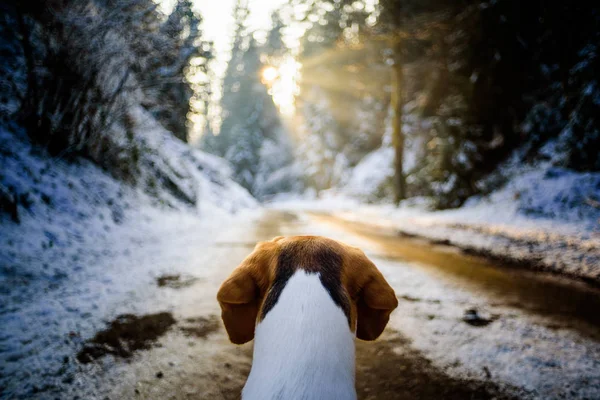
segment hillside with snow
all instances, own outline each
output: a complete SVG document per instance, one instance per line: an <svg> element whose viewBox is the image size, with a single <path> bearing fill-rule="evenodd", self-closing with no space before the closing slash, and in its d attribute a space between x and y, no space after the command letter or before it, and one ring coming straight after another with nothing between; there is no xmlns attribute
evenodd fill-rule
<svg viewBox="0 0 600 400"><path fill-rule="evenodd" d="M192 148L173 137L146 113L138 109L140 138L148 149L140 162L144 173L162 181L135 185L118 180L87 159L79 157L65 159L50 156L45 150L33 145L20 129L0 129L0 180L2 212L0 218L0 303L10 306L0 312L0 322L4 332L0 341L1 386L17 397L62 384L64 365L63 360L81 345L76 339L65 341L71 331L84 336L98 328L109 310L120 306L130 292L161 272L175 267L183 248L175 246L176 237L185 231L190 238L197 236L197 244L189 243L184 248L192 249L220 225L248 209L256 206L256 201L242 188L231 180L231 170L225 161ZM174 253L152 253L153 246L170 242ZM34 377L18 389L14 385L27 376Z"/></svg>
<svg viewBox="0 0 600 400"><path fill-rule="evenodd" d="M140 111L139 130L145 134L137 136L149 150L141 156L142 172L151 177L135 185L117 180L85 158L62 159L48 155L46 151L31 144L22 131L1 130L1 160L3 168L0 177L2 192L2 254L7 271L13 271L19 276L41 277L60 276L64 273L56 264L47 271L39 266L75 256L80 249L107 241L113 234L114 229L150 219L162 213L182 213L208 221L227 217L239 211L256 205L256 201L242 188L231 180L229 167L225 161L194 149L174 138L151 118Z"/></svg>

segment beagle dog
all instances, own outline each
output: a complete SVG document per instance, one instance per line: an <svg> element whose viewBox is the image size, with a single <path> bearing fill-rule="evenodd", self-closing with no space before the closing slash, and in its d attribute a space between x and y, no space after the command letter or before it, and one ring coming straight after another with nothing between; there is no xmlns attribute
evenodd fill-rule
<svg viewBox="0 0 600 400"><path fill-rule="evenodd" d="M277 237L270 241L258 243L253 251L221 285L217 296L222 312L222 318L230 340L237 345L254 340L253 365L241 395L243 400L347 400L356 399L355 380L355 337L364 340L375 340L381 334L398 302L394 291L377 268L361 250L324 237L314 236L295 236L291 237Z"/></svg>

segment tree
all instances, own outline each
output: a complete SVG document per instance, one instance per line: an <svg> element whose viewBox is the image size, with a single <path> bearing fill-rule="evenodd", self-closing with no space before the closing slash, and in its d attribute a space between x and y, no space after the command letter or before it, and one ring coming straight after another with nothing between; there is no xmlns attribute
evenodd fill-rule
<svg viewBox="0 0 600 400"><path fill-rule="evenodd" d="M260 197L270 194L275 190L269 176L291 161L287 156L290 152L278 111L266 87L261 82L261 72L264 67L260 56L267 55L274 57L283 50L259 46L252 36L246 33L245 23L248 13L246 2L239 0L234 8L235 28L235 35L233 40L231 58L228 64L223 82L221 104L222 121L218 135L206 136L202 141L203 149L224 157L231 163L234 173L234 178L254 195ZM279 157L273 158L274 148L279 149ZM275 38L276 34L272 33L270 38Z"/></svg>
<svg viewBox="0 0 600 400"><path fill-rule="evenodd" d="M398 41L394 46L394 61L392 69L392 85L391 108L393 112L392 145L394 149L394 201L397 205L406 198L406 181L404 173L404 149L405 139L403 129L402 113L404 104L403 97L404 86L403 84L404 80L403 65L401 57L401 45Z"/></svg>
<svg viewBox="0 0 600 400"><path fill-rule="evenodd" d="M148 93L148 98L153 100L147 102L147 106L160 122L177 137L184 141L188 142L188 114L192 112L191 99L197 93L209 92L206 88L208 82L195 88L187 79L187 72L191 67L196 75L207 74L208 63L212 58L211 44L202 40L202 33L200 26L202 20L199 14L194 11L192 0L178 0L173 10L166 20L160 27L160 33L166 43L159 52L154 50L151 54L156 63L150 70L151 74L146 75L144 84ZM196 60L193 66L189 65L192 59Z"/></svg>
<svg viewBox="0 0 600 400"><path fill-rule="evenodd" d="M190 108L191 87L186 78L186 72L192 58L203 60L201 65L211 57L201 39L200 17L192 11L190 1L182 0L178 2L172 14L164 19L153 0L116 0L45 2L30 0L7 6L7 21L13 21L16 29L11 32L21 44L12 79L21 87L20 77L25 75L23 92L14 96L20 99L20 121L33 141L44 146L56 155L79 155L87 157L119 178L134 182L139 174L139 141L134 140L131 112L141 105L151 111L161 124L183 140L187 137L186 119Z"/></svg>
<svg viewBox="0 0 600 400"><path fill-rule="evenodd" d="M392 86L391 107L393 113L392 128L392 144L395 152L394 163L394 201L397 205L407 196L404 160L405 143L406 139L403 130L403 109L405 105L404 95L405 89L405 69L407 64L414 62L422 50L419 48L435 45L442 47L439 37L445 25L442 21L446 18L443 1L417 1L381 0L379 4L379 17L373 33L385 41L391 53Z"/></svg>
<svg viewBox="0 0 600 400"><path fill-rule="evenodd" d="M307 166L306 171L311 171L308 181L319 190L343 184L348 169L357 164L366 154L380 146L383 133L386 108L389 103L389 95L385 87L389 80L383 73L388 69L384 65L378 44L370 47L363 39L368 28L367 19L370 13L365 10L366 2L357 1L313 1L305 15L299 15L300 23L311 23L300 41L301 47L297 59L302 65L299 83L300 91L296 99L298 123L298 161L306 160Z"/></svg>

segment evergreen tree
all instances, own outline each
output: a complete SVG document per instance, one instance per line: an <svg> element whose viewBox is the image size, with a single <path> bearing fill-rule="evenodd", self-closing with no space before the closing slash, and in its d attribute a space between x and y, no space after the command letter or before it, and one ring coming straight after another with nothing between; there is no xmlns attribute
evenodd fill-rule
<svg viewBox="0 0 600 400"><path fill-rule="evenodd" d="M150 76L152 84L147 90L153 94L153 102L147 106L161 123L177 137L184 141L188 142L188 115L191 111L191 100L194 95L194 90L186 76L192 57L202 62L196 61L195 74L206 73L208 63L212 57L210 45L202 41L200 28L201 18L193 9L193 3L189 0L178 0L172 12L159 29L168 44L166 49L160 53L155 52L152 54L158 65L153 68L154 76Z"/></svg>
<svg viewBox="0 0 600 400"><path fill-rule="evenodd" d="M261 72L264 66L260 59L262 54L276 54L281 49L271 49L259 46L250 34L246 32L245 23L248 13L247 4L241 0L236 3L234 11L235 23L235 35L233 41L231 58L228 64L223 83L223 94L221 100L222 123L218 135L206 136L202 142L203 149L224 157L231 163L235 179L257 197L265 196L278 190L269 176L291 161L289 144L285 138L285 134L278 111L266 87L261 82Z"/></svg>
<svg viewBox="0 0 600 400"><path fill-rule="evenodd" d="M305 170L309 172L308 182L319 190L342 184L346 178L344 168L354 167L367 153L380 146L389 95L385 87L388 82L387 68L382 68L381 49L377 46L365 46L361 35L367 28L368 13L364 10L365 3L352 1L314 1L306 15L299 16L301 20L312 22L301 39L301 49L297 60L302 64L299 95L296 99L299 131L297 158L306 164ZM313 134L320 138L312 138Z"/></svg>
<svg viewBox="0 0 600 400"><path fill-rule="evenodd" d="M268 34L266 43L264 47L264 52L268 58L280 58L288 52L288 50L283 40L283 30L285 26L280 10L274 11L271 16L272 27Z"/></svg>

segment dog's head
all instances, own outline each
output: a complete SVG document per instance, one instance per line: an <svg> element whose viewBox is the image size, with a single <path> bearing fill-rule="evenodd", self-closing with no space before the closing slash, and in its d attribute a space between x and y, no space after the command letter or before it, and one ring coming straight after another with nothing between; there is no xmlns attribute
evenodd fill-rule
<svg viewBox="0 0 600 400"><path fill-rule="evenodd" d="M277 237L270 241L258 243L253 251L232 273L220 287L217 297L222 310L222 318L231 342L242 345L254 338L255 325L263 319L276 304L280 294L291 276L298 270L318 274L321 282L330 295L335 304L339 306L348 318L350 329L356 328L356 336L363 340L374 340L382 333L389 319L390 314L398 305L396 295L381 273L360 249L343 244L333 240L317 236L296 236L292 237Z"/></svg>

